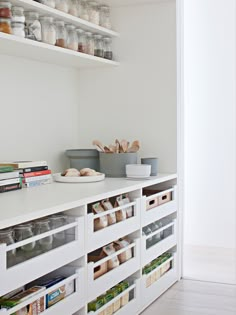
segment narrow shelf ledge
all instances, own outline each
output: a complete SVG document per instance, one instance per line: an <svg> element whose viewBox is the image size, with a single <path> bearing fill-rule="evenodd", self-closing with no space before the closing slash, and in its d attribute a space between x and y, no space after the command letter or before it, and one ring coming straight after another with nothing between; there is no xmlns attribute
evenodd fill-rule
<svg viewBox="0 0 236 315"><path fill-rule="evenodd" d="M45 15L50 16L57 19L63 20L65 23L69 23L74 25L77 27L81 27L82 29L90 31L94 33L113 37L119 37L119 33L118 33L114 31L100 26L79 18L59 10L50 7L32 0L11 0L11 3L16 6L20 6L24 7L24 9L28 11L31 10L36 11L41 15Z"/></svg>
<svg viewBox="0 0 236 315"><path fill-rule="evenodd" d="M10 56L20 57L32 60L69 67L78 68L91 68L111 66L117 66L120 64L117 62L101 58L71 50L27 39L3 33L0 32L0 54L4 54Z"/></svg>

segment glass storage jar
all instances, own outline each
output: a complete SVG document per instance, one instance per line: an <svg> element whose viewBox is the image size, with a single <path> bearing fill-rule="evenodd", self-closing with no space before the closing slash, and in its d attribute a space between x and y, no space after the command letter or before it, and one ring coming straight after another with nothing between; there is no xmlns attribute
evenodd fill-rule
<svg viewBox="0 0 236 315"><path fill-rule="evenodd" d="M56 0L55 6L56 8L57 9L66 13L68 13L69 8L68 1L69 0Z"/></svg>
<svg viewBox="0 0 236 315"><path fill-rule="evenodd" d="M29 12L25 12L25 36L26 38L38 41L41 41L42 37L41 32L41 24L39 21L39 15L37 12L31 11L27 11Z"/></svg>
<svg viewBox="0 0 236 315"><path fill-rule="evenodd" d="M40 21L42 26L42 40L43 42L48 44L55 45L56 43L56 29L54 24L54 20L52 17L44 16L45 17L40 17Z"/></svg>
<svg viewBox="0 0 236 315"><path fill-rule="evenodd" d="M80 9L79 16L80 18L88 21L89 19L88 8L88 4L87 0L80 0Z"/></svg>
<svg viewBox="0 0 236 315"><path fill-rule="evenodd" d="M78 17L79 15L79 5L78 0L70 0L69 5L68 13L74 16Z"/></svg>
<svg viewBox="0 0 236 315"><path fill-rule="evenodd" d="M23 7L13 6L12 9L12 15L11 22L24 23L25 23L24 7L23 9Z"/></svg>
<svg viewBox="0 0 236 315"><path fill-rule="evenodd" d="M86 52L86 39L84 30L77 28L79 29L76 29L77 36L78 42L78 46L77 48L79 52L84 53Z"/></svg>
<svg viewBox="0 0 236 315"><path fill-rule="evenodd" d="M77 51L78 47L78 40L75 27L74 25L68 24L67 26L66 24L67 38L67 48L73 50Z"/></svg>
<svg viewBox="0 0 236 315"><path fill-rule="evenodd" d="M62 214L57 214L59 215L53 215L49 217L50 223L50 225L51 229L55 229L64 226L66 223L66 216ZM62 232L55 233L53 236L53 247L57 247L62 245L66 243L66 236L65 231L60 231Z"/></svg>
<svg viewBox="0 0 236 315"><path fill-rule="evenodd" d="M10 34L12 33L11 24L11 20L7 18L0 18L0 32L1 32L5 33Z"/></svg>
<svg viewBox="0 0 236 315"><path fill-rule="evenodd" d="M41 219L43 220L38 220L34 222L34 233L35 235L39 235L46 232L50 231L49 219ZM51 248L52 250L53 236L51 235L41 239L36 242L36 251L37 249L43 252L49 251Z"/></svg>
<svg viewBox="0 0 236 315"><path fill-rule="evenodd" d="M0 243L5 243L6 245L10 245L15 243L13 235L13 230L9 228L9 229L0 230ZM7 252L7 266L13 266L15 263L15 256L16 250L14 249L12 250Z"/></svg>
<svg viewBox="0 0 236 315"><path fill-rule="evenodd" d="M86 48L85 50L87 54L94 55L94 40L93 36L91 32L85 32L86 42Z"/></svg>
<svg viewBox="0 0 236 315"><path fill-rule="evenodd" d="M99 25L105 28L110 29L111 29L111 25L110 12L110 7L105 5L101 5L99 8L100 14Z"/></svg>
<svg viewBox="0 0 236 315"><path fill-rule="evenodd" d="M11 7L12 7L11 3L6 1L7 2L1 1L0 4L0 18L11 18Z"/></svg>
<svg viewBox="0 0 236 315"><path fill-rule="evenodd" d="M28 223L24 223L26 224L21 224L14 227L14 231L15 241L18 242L30 238L34 235L32 228L32 224ZM34 255L35 242L34 241L30 243L25 245L24 245L17 249L17 251L21 257L21 260L25 260L25 259L33 257Z"/></svg>
<svg viewBox="0 0 236 315"><path fill-rule="evenodd" d="M143 227L142 231L143 235L147 236L151 234L152 232L152 231L149 226L145 226L147 227ZM152 237L148 238L146 240L146 248L150 248L152 246L153 242Z"/></svg>
<svg viewBox="0 0 236 315"><path fill-rule="evenodd" d="M94 35L94 56L100 57L103 58L104 56L104 49L102 37L101 35Z"/></svg>
<svg viewBox="0 0 236 315"><path fill-rule="evenodd" d="M55 0L39 0L37 1L43 4L52 8L55 8Z"/></svg>
<svg viewBox="0 0 236 315"><path fill-rule="evenodd" d="M12 34L16 36L23 37L24 39L25 35L25 27L24 23L18 22L12 22L11 25L12 30Z"/></svg>
<svg viewBox="0 0 236 315"><path fill-rule="evenodd" d="M111 60L113 59L112 46L112 41L110 37L105 37L103 38L104 48L104 58L107 59Z"/></svg>
<svg viewBox="0 0 236 315"><path fill-rule="evenodd" d="M67 37L64 21L55 21L56 31L56 46L64 48L68 47L66 45Z"/></svg>
<svg viewBox="0 0 236 315"><path fill-rule="evenodd" d="M99 12L98 5L96 1L90 1L88 4L88 9L89 21L92 23L99 25L99 18L100 20L99 15L100 15Z"/></svg>

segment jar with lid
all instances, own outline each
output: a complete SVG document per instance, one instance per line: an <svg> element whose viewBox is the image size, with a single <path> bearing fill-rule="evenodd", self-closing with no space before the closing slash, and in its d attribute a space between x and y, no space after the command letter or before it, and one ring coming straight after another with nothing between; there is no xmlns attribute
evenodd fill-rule
<svg viewBox="0 0 236 315"><path fill-rule="evenodd" d="M56 8L57 9L66 13L68 13L69 8L68 1L69 0L56 0L55 6Z"/></svg>
<svg viewBox="0 0 236 315"><path fill-rule="evenodd" d="M56 31L56 46L64 48L66 48L67 35L66 32L64 21L55 21Z"/></svg>
<svg viewBox="0 0 236 315"><path fill-rule="evenodd" d="M105 5L102 5L99 7L100 15L99 25L105 28L110 29L111 29L111 25L110 12L110 7Z"/></svg>
<svg viewBox="0 0 236 315"><path fill-rule="evenodd" d="M74 25L68 24L67 26L66 24L67 38L67 48L73 50L77 51L78 47L78 40L75 27Z"/></svg>
<svg viewBox="0 0 236 315"><path fill-rule="evenodd" d="M5 33L10 34L12 33L11 24L11 20L7 18L0 18L0 32L1 32Z"/></svg>
<svg viewBox="0 0 236 315"><path fill-rule="evenodd" d="M12 13L11 23L12 22L21 23L25 23L24 7L23 9L23 7L13 6L11 11Z"/></svg>
<svg viewBox="0 0 236 315"><path fill-rule="evenodd" d="M142 232L143 235L147 236L151 234L152 232L152 231L149 226L145 226L147 227L143 227ZM150 237L146 239L146 248L150 248L152 246L153 242L152 237Z"/></svg>
<svg viewBox="0 0 236 315"><path fill-rule="evenodd" d="M0 243L5 243L6 245L10 245L15 243L13 235L13 230L9 228L10 229L6 229L0 230ZM16 257L15 258L16 250L14 249L12 250L7 252L7 266L9 266L9 267L14 265Z"/></svg>
<svg viewBox="0 0 236 315"><path fill-rule="evenodd" d="M56 43L56 29L54 24L54 20L52 17L44 16L45 17L40 17L40 21L42 26L42 40L43 42L48 44L55 45Z"/></svg>
<svg viewBox="0 0 236 315"><path fill-rule="evenodd" d="M0 18L11 18L11 8L12 6L10 2L5 1L1 1L0 4Z"/></svg>
<svg viewBox="0 0 236 315"><path fill-rule="evenodd" d="M69 4L68 7L69 5L68 13L74 16L78 17L79 15L79 4L78 0L70 0Z"/></svg>
<svg viewBox="0 0 236 315"><path fill-rule="evenodd" d="M32 228L32 224L28 223L24 223L26 224L21 224L14 227L14 231L15 239L16 242L19 242L26 239L31 238L34 234ZM24 245L17 249L17 251L23 260L33 257L34 255L35 241L33 241L28 244Z"/></svg>
<svg viewBox="0 0 236 315"><path fill-rule="evenodd" d="M39 15L37 12L31 11L27 11L29 12L25 12L25 36L26 38L38 41L41 41L42 36L41 33L41 24L39 21Z"/></svg>
<svg viewBox="0 0 236 315"><path fill-rule="evenodd" d="M79 15L80 18L88 21L89 19L88 7L88 3L87 0L80 0L80 4Z"/></svg>
<svg viewBox="0 0 236 315"><path fill-rule="evenodd" d="M55 0L39 0L37 1L43 4L52 8L55 8Z"/></svg>
<svg viewBox="0 0 236 315"><path fill-rule="evenodd" d="M104 56L104 47L102 37L101 35L94 35L94 56L100 57L103 58Z"/></svg>
<svg viewBox="0 0 236 315"><path fill-rule="evenodd" d="M78 48L77 46L78 51L82 53L86 53L86 39L84 30L78 28L77 30L76 28L78 43Z"/></svg>
<svg viewBox="0 0 236 315"><path fill-rule="evenodd" d="M12 22L11 25L12 30L12 34L16 36L23 37L24 39L25 35L25 28L24 23L18 22Z"/></svg>
<svg viewBox="0 0 236 315"><path fill-rule="evenodd" d="M42 219L34 222L34 233L35 235L39 235L46 232L50 231L49 219ZM52 250L53 236L51 235L48 236L41 239L36 242L36 249L40 250L41 252L45 252L50 250L51 248Z"/></svg>
<svg viewBox="0 0 236 315"><path fill-rule="evenodd" d="M51 229L55 229L61 227L66 224L66 216L62 214L57 214L49 217L50 223L50 225ZM66 236L65 231L63 231L53 234L53 247L57 247L62 245L66 243Z"/></svg>
<svg viewBox="0 0 236 315"><path fill-rule="evenodd" d="M85 50L87 54L94 55L94 40L93 36L91 32L85 32L86 42L86 48Z"/></svg>
<svg viewBox="0 0 236 315"><path fill-rule="evenodd" d="M112 46L112 41L110 37L105 37L103 38L104 48L104 58L107 59L111 60L113 59Z"/></svg>
<svg viewBox="0 0 236 315"><path fill-rule="evenodd" d="M95 1L90 1L88 4L88 9L89 21L92 23L99 25L99 19L100 21L99 15L100 15L97 2Z"/></svg>

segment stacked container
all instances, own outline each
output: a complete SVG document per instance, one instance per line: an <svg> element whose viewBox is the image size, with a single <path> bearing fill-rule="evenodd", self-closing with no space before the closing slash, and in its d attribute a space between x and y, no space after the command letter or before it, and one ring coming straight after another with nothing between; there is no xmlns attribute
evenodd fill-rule
<svg viewBox="0 0 236 315"><path fill-rule="evenodd" d="M11 24L11 3L6 1L0 1L0 32L4 32L5 33L10 34L12 33Z"/></svg>

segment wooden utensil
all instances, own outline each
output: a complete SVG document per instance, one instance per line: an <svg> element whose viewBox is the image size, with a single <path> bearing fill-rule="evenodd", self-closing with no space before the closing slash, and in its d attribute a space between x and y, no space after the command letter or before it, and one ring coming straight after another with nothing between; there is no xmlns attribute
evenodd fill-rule
<svg viewBox="0 0 236 315"><path fill-rule="evenodd" d="M121 145L120 147L120 143L118 139L115 140L116 148L116 153L121 153L120 151Z"/></svg>
<svg viewBox="0 0 236 315"><path fill-rule="evenodd" d="M122 139L120 143L121 146L124 153L127 152L128 146L128 141L124 139Z"/></svg>
<svg viewBox="0 0 236 315"><path fill-rule="evenodd" d="M95 140L91 143L97 147L97 150L99 147L99 151L104 152L105 152L105 150L103 145L99 140Z"/></svg>
<svg viewBox="0 0 236 315"><path fill-rule="evenodd" d="M135 140L128 149L127 152L132 153L130 152L136 153L140 148L140 144L138 140Z"/></svg>

